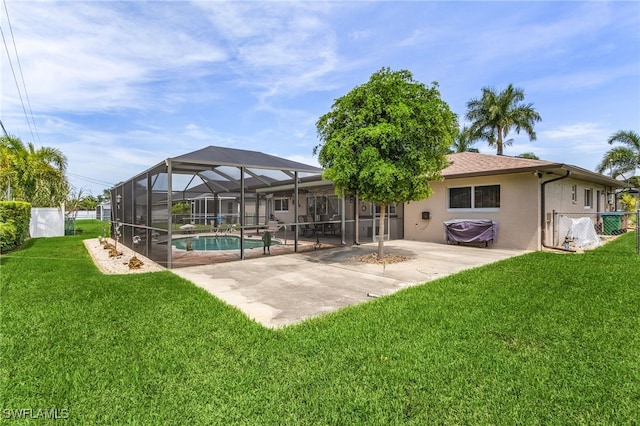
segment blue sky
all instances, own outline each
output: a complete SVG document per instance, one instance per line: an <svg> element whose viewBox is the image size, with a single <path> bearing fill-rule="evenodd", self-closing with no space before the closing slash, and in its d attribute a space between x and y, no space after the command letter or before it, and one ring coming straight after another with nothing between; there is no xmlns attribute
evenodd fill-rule
<svg viewBox="0 0 640 426"><path fill-rule="evenodd" d="M532 151L542 159L561 162L593 170L610 147L605 140L616 130L640 130L640 2L486 2L482 1L434 2L335 1L323 2L212 2L100 2L39 2L4 0L0 20L7 48L3 49L0 118L9 133L29 142L61 149L68 156L70 181L75 188L94 195L168 158L212 145L257 150L317 166L312 147L318 144L315 122L330 109L333 101L369 79L370 75L383 67L408 70L422 83L438 82L442 97L465 124L466 103L488 85L501 89L510 83L521 88L543 119L535 126L539 138L531 143L526 135L511 134L515 144L504 151L507 156ZM494 153L483 141L476 143L481 152Z"/></svg>

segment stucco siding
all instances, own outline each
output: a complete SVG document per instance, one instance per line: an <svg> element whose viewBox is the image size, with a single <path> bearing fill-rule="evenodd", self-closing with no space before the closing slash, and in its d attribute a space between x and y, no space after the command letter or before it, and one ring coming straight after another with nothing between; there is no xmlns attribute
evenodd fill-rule
<svg viewBox="0 0 640 426"><path fill-rule="evenodd" d="M498 225L498 240L492 246L498 248L513 248L529 250L535 250L539 248L539 179L530 173L515 174L468 178L448 179L443 182L434 182L432 186L434 193L426 200L405 204L405 239L432 242L445 243L444 221L452 219L486 219L495 221ZM454 187L478 186L481 185L500 185L500 208L487 210L466 209L462 210L448 208L448 189ZM423 211L429 211L430 219L426 220L422 219Z"/></svg>
<svg viewBox="0 0 640 426"><path fill-rule="evenodd" d="M582 217L590 217L596 224L600 219L598 213L610 211L612 206L608 204L608 194L614 190L610 188L602 185L569 178L548 183L545 190L545 244L550 245L554 245L553 224L553 217L554 213L561 214L567 214L573 218ZM590 202L584 201L587 196L587 188L590 192Z"/></svg>
<svg viewBox="0 0 640 426"><path fill-rule="evenodd" d="M610 210L606 198L608 188L602 185L591 183L570 178L567 178L548 184L546 188L546 211L550 212L553 210L564 213L594 213ZM585 190L590 189L592 198L589 206L585 206ZM572 199L572 194L574 190L575 185L575 200Z"/></svg>

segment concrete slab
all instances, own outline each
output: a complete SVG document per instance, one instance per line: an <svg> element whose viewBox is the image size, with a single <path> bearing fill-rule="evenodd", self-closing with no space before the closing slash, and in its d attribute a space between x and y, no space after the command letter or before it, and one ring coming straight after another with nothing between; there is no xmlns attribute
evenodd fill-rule
<svg viewBox="0 0 640 426"><path fill-rule="evenodd" d="M172 269L172 272L196 284L227 303L240 309L253 319L268 327L275 328L296 323L346 306L371 300L371 295L385 296L404 288L429 281L464 270L522 254L522 250L510 250L439 244L400 240L385 242L385 253L409 257L408 261L393 264L381 265L365 263L354 258L377 251L376 243L276 256L264 256L256 259Z"/></svg>

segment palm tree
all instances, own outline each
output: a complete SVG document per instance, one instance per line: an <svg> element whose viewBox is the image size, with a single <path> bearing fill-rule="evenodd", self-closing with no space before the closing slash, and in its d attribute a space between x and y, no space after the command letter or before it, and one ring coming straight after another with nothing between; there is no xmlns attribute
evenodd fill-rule
<svg viewBox="0 0 640 426"><path fill-rule="evenodd" d="M29 202L35 207L41 207L58 206L66 200L69 189L69 185L65 174L67 163L66 156L57 148L43 147L36 149L32 143L24 144L19 138L11 136L0 137L0 187L3 192L2 196L7 199L17 199Z"/></svg>
<svg viewBox="0 0 640 426"><path fill-rule="evenodd" d="M636 131L617 131L607 140L610 145L617 142L623 145L614 147L606 152L601 162L596 168L596 172L603 173L608 170L611 177L615 178L627 174L635 174L636 169L640 166L640 136Z"/></svg>
<svg viewBox="0 0 640 426"><path fill-rule="evenodd" d="M527 152L517 155L516 157L529 159L538 160L539 160L539 158L535 153L531 152Z"/></svg>
<svg viewBox="0 0 640 426"><path fill-rule="evenodd" d="M504 140L512 128L519 134L522 129L527 133L531 142L537 138L534 129L534 124L542 119L534 109L532 103L526 104L522 103L524 99L524 91L509 84L506 89L498 93L495 88L486 87L482 89L483 94L480 99L474 98L467 103L467 109L466 119L472 122L471 131L480 134L482 139L486 139L490 146L497 146L497 155L503 155L503 146L510 146L513 140Z"/></svg>
<svg viewBox="0 0 640 426"><path fill-rule="evenodd" d="M480 151L476 148L472 148L472 145L479 139L479 135L472 133L468 127L464 126L455 136L453 145L452 145L449 153L474 152L476 153Z"/></svg>

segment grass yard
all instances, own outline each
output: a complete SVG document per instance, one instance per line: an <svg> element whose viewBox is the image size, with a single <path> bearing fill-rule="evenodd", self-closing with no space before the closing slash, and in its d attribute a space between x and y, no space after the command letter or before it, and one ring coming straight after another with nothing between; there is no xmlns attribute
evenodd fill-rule
<svg viewBox="0 0 640 426"><path fill-rule="evenodd" d="M260 424L347 424L387 425L400 424L536 424L551 425L636 424L640 419L640 256L635 254L635 233L628 233L592 252L576 255L537 252L471 270L280 330L268 330L192 284L168 272L106 277L94 267L81 239L98 236L103 226L87 221L83 235L31 240L24 249L1 257L0 415L3 421L22 413L38 424L55 408L72 424L161 424L165 425Z"/></svg>

